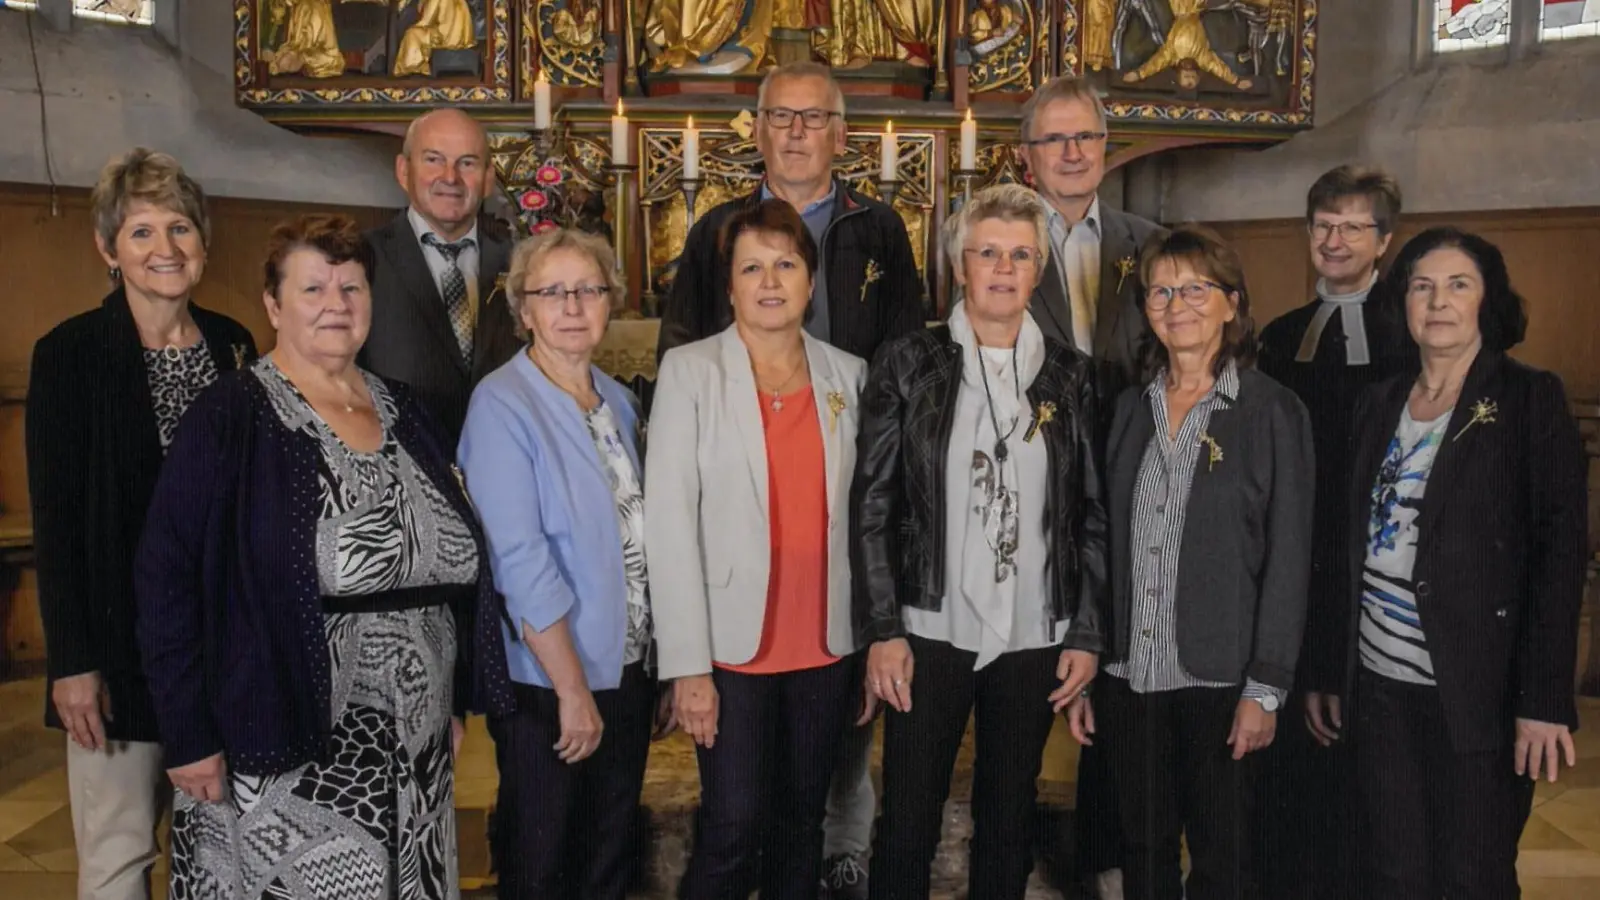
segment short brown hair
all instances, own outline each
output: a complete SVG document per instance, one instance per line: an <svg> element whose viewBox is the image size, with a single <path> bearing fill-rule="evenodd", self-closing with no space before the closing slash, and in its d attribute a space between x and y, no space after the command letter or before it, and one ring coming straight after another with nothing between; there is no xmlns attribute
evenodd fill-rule
<svg viewBox="0 0 1600 900"><path fill-rule="evenodd" d="M373 248L352 217L336 214L307 214L281 223L275 227L269 240L268 254L265 264L265 288L273 297L277 297L285 274L285 264L288 257L297 250L310 249L320 252L331 264L337 265L354 260L361 265L369 284L373 283L376 263Z"/></svg>
<svg viewBox="0 0 1600 900"><path fill-rule="evenodd" d="M1187 262L1198 272L1219 284L1227 294L1238 293L1238 301L1234 319L1223 327L1222 345L1213 364L1213 373L1220 375L1231 359L1244 369L1253 366L1256 356L1256 338L1242 263L1233 248L1211 229L1196 223L1186 223L1166 233L1157 232L1146 241L1141 251L1139 271L1143 288L1150 283L1156 266L1163 261ZM1152 332L1146 333L1141 355L1147 377L1151 377L1169 363L1167 349Z"/></svg>
<svg viewBox="0 0 1600 900"><path fill-rule="evenodd" d="M1030 139L1032 124L1039 110L1052 103L1060 101L1074 100L1090 104L1103 128L1107 123L1107 116L1103 101L1094 87L1086 81L1066 74L1048 81L1032 94L1021 108L1020 139L1025 141Z"/></svg>
<svg viewBox="0 0 1600 900"><path fill-rule="evenodd" d="M142 147L137 147L107 164L102 170L91 196L91 206L95 232L114 256L116 239L133 203L143 202L181 214L194 223L205 246L209 247L210 225L206 196L198 182L188 176L174 157Z"/></svg>
<svg viewBox="0 0 1600 900"><path fill-rule="evenodd" d="M720 229L718 243L721 263L731 280L734 248L739 237L748 232L769 234L789 238L804 262L810 277L815 278L818 261L817 246L808 228L795 208L785 200L770 198L739 210L730 216Z"/></svg>
<svg viewBox="0 0 1600 900"><path fill-rule="evenodd" d="M614 312L622 307L626 299L624 278L617 270L614 253L610 245L599 236L573 228L558 228L519 240L512 250L505 287L510 301L507 306L512 317L514 332L524 341L530 337L521 316L525 295L525 282L529 273L538 269L547 255L558 250L569 249L588 256L600 270L609 290L610 310Z"/></svg>
<svg viewBox="0 0 1600 900"><path fill-rule="evenodd" d="M1341 201L1354 197L1367 198L1380 235L1392 234L1402 209L1402 195L1398 182L1389 173L1377 168L1352 165L1342 165L1325 173L1317 179L1308 191L1306 207L1306 220L1309 226L1317 212L1337 212Z"/></svg>

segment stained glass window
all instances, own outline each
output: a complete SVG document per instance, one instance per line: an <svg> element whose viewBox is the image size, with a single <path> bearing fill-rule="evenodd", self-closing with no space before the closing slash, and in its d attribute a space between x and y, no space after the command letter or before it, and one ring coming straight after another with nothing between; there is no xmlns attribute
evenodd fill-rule
<svg viewBox="0 0 1600 900"><path fill-rule="evenodd" d="M37 5L36 0L0 0L0 8L7 8L23 10L31 10L36 9Z"/></svg>
<svg viewBox="0 0 1600 900"><path fill-rule="evenodd" d="M73 0L73 14L78 17L124 24L149 25L154 21L154 8L155 0Z"/></svg>
<svg viewBox="0 0 1600 900"><path fill-rule="evenodd" d="M1600 36L1600 0L1543 0L1542 8L1541 39L1547 41L1584 37Z"/></svg>
<svg viewBox="0 0 1600 900"><path fill-rule="evenodd" d="M1434 0L1435 50L1445 52L1502 45L1509 40L1512 0Z"/></svg>

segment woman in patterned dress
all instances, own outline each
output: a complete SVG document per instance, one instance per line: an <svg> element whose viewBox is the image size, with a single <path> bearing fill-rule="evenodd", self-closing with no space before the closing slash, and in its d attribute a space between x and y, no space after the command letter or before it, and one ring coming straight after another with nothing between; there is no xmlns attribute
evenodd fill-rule
<svg viewBox="0 0 1600 900"><path fill-rule="evenodd" d="M353 363L370 325L373 251L348 217L310 215L275 230L266 267L265 306L278 335L273 353L202 394L178 430L156 489L137 563L138 633L171 778L178 788L173 818L170 895L175 898L402 898L450 898L459 895L453 793L453 763L467 709L501 709L510 701L484 541L440 430L405 387L362 371Z"/></svg>
<svg viewBox="0 0 1600 900"><path fill-rule="evenodd" d="M458 456L488 538L495 581L513 628L504 637L517 709L490 720L500 775L495 851L501 898L583 897L587 900L622 900L629 884L631 837L651 735L654 691L648 668L652 637L646 584L639 414L633 394L593 365L592 356L622 295L610 249L602 240L580 231L557 230L523 241L512 252L507 287L516 328L531 344L477 386L469 406Z"/></svg>
<svg viewBox="0 0 1600 900"><path fill-rule="evenodd" d="M92 199L95 244L109 269L112 289L97 308L70 318L39 340L35 348L27 398L26 443L41 605L46 635L50 699L46 723L69 733L67 771L79 865L79 894L87 898L148 897L150 867L158 856L155 828L169 799L156 722L132 630L135 612L133 558L155 480L177 421L196 395L219 376L255 358L255 344L249 332L235 320L197 307L190 300L205 268L210 233L204 192L170 156L139 147L104 168Z"/></svg>

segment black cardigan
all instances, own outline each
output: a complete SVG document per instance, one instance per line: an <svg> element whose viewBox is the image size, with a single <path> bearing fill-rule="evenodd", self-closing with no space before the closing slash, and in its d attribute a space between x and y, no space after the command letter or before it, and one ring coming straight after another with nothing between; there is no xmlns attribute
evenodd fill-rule
<svg viewBox="0 0 1600 900"><path fill-rule="evenodd" d="M48 680L100 671L111 697L111 718L104 723L108 739L154 742L159 737L134 635L135 599L132 571L134 554L163 457L139 335L123 289L117 288L97 308L64 321L39 340L34 348L26 406L25 440L41 613L45 630ZM235 320L191 305L192 313L220 375L255 360L257 353L252 334ZM45 721L49 727L62 727L47 689Z"/></svg>
<svg viewBox="0 0 1600 900"><path fill-rule="evenodd" d="M1499 751L1512 739L1514 717L1577 726L1575 691L1576 644L1587 557L1587 460L1559 378L1485 349L1474 361L1430 473L1417 523L1419 538L1412 581L1453 749L1460 753ZM1356 669L1361 582L1372 488L1416 376L1414 370L1370 388L1358 401L1355 467L1349 493L1350 571L1342 623L1332 669L1319 665L1313 686L1350 698Z"/></svg>

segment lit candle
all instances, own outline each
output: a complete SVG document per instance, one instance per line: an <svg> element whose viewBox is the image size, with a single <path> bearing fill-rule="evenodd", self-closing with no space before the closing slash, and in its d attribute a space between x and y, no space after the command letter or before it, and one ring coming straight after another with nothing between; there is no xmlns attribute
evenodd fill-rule
<svg viewBox="0 0 1600 900"><path fill-rule="evenodd" d="M971 171L976 168L977 126L969 107L966 116L960 127L960 169Z"/></svg>
<svg viewBox="0 0 1600 900"><path fill-rule="evenodd" d="M542 68L534 85L534 127L541 130L549 128L551 123L551 87Z"/></svg>
<svg viewBox="0 0 1600 900"><path fill-rule="evenodd" d="M622 101L618 99L616 114L611 118L612 144L612 163L619 166L628 164L629 156L628 148L629 136L629 122L625 115Z"/></svg>
<svg viewBox="0 0 1600 900"><path fill-rule="evenodd" d="M897 180L898 157L898 143L891 120L887 122L881 141L881 167L880 176L882 181L892 181Z"/></svg>
<svg viewBox="0 0 1600 900"><path fill-rule="evenodd" d="M699 178L700 161L699 138L699 131L695 128L692 116L689 115L683 137L683 177L688 180L693 180Z"/></svg>

